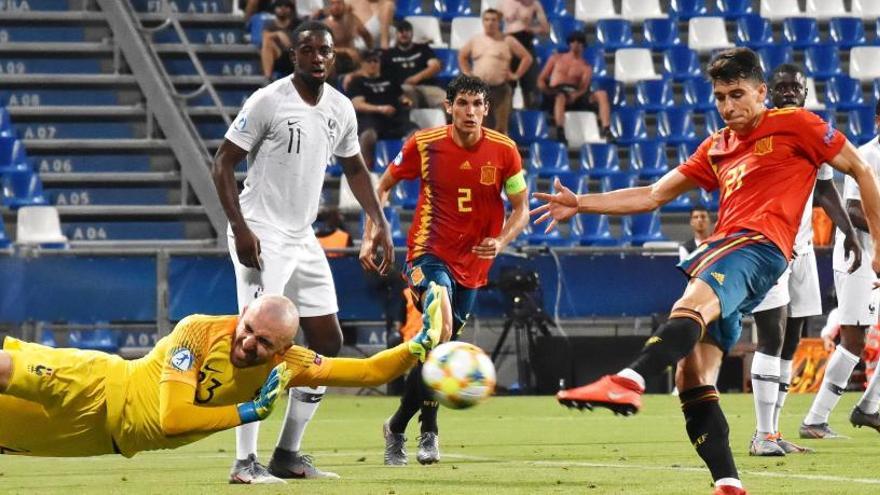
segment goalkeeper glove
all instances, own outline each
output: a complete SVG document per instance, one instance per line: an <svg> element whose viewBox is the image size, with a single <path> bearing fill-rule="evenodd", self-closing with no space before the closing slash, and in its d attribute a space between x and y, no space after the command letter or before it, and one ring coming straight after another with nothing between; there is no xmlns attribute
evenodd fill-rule
<svg viewBox="0 0 880 495"><path fill-rule="evenodd" d="M282 362L273 368L254 400L238 404L237 408L242 424L249 423L262 420L269 416L272 411L275 402L280 393L285 390L292 376L292 372L287 367L286 363Z"/></svg>
<svg viewBox="0 0 880 495"><path fill-rule="evenodd" d="M428 289L425 294L423 320L423 327L421 331L409 341L410 352L418 357L421 362L425 361L428 352L439 344L442 336L443 320L442 301L447 296L446 287L431 282Z"/></svg>

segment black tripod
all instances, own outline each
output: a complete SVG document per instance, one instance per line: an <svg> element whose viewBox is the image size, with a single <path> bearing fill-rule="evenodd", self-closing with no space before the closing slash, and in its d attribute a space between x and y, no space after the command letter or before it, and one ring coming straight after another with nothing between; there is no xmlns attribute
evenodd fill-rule
<svg viewBox="0 0 880 495"><path fill-rule="evenodd" d="M533 378L532 359L535 347L535 341L538 334L547 337L551 335L548 325L553 323L543 310L542 306L532 293L517 290L509 291L502 287L502 292L509 297L511 304L511 309L503 326L503 330L491 356L493 363L497 362L497 358L509 335L511 330L514 330L515 347L517 363L517 372L518 382L523 392L534 392ZM526 355L523 351L523 342L527 344Z"/></svg>

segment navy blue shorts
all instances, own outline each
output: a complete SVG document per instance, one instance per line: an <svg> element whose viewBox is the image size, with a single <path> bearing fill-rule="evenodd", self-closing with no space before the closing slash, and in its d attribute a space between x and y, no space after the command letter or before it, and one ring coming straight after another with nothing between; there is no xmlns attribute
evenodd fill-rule
<svg viewBox="0 0 880 495"><path fill-rule="evenodd" d="M469 288L462 286L456 282L445 263L435 255L425 254L406 264L405 277L411 289L421 298L422 294L427 290L430 282L446 287L450 299L453 318L453 339L457 337L472 311L476 296L477 289Z"/></svg>
<svg viewBox="0 0 880 495"><path fill-rule="evenodd" d="M741 318L759 304L787 267L788 263L781 251L762 234L749 231L744 231L700 246L677 266L691 278L698 278L709 284L720 301L721 313L718 320L708 324L707 333L724 352L728 352L739 339L741 332Z"/></svg>

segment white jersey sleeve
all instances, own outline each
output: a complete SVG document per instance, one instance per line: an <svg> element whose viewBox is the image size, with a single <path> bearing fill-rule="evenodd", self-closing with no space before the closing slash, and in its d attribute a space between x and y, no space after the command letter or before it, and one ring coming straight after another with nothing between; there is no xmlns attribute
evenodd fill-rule
<svg viewBox="0 0 880 495"><path fill-rule="evenodd" d="M249 153L254 146L260 142L271 127L277 107L268 96L270 93L263 88L257 91L248 98L230 127L224 137L228 140Z"/></svg>
<svg viewBox="0 0 880 495"><path fill-rule="evenodd" d="M341 135L333 153L334 155L345 158L353 156L360 153L360 149L358 137L358 126L355 111L350 100L344 99L341 115L340 114Z"/></svg>
<svg viewBox="0 0 880 495"><path fill-rule="evenodd" d="M856 235L862 247L862 253L861 266L851 275L860 277L877 278L871 268L874 243L869 233L856 229ZM858 151L862 158L874 171L875 177L880 171L880 143L876 137L867 143L859 147ZM843 246L844 236L840 229L836 230L833 258L833 267L835 271L847 272L850 264L846 262ZM859 186L853 177L846 175L844 183L843 200L861 200Z"/></svg>
<svg viewBox="0 0 880 495"><path fill-rule="evenodd" d="M834 171L832 167L827 163L823 163L819 168L817 176L817 180L832 180L834 175Z"/></svg>

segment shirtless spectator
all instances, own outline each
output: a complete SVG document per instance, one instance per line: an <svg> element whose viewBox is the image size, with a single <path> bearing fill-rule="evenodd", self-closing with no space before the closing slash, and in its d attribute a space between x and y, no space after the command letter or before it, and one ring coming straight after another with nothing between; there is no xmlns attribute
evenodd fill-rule
<svg viewBox="0 0 880 495"><path fill-rule="evenodd" d="M360 64L360 56L354 42L359 35L367 47L372 46L373 42L372 36L359 19L354 15L350 6L346 5L345 0L328 0L326 8L318 12L317 18L325 23L330 29L333 35L336 54L336 70L338 74L344 74L356 70Z"/></svg>
<svg viewBox="0 0 880 495"><path fill-rule="evenodd" d="M293 68L288 52L292 45L291 34L299 23L294 0L273 0L275 19L267 23L263 28L261 52L261 63L263 75L266 79L273 79L273 73L278 73L282 77L292 74Z"/></svg>
<svg viewBox="0 0 880 495"><path fill-rule="evenodd" d="M501 13L494 9L487 9L482 15L483 34L479 34L470 39L461 49L458 56L461 72L466 75L479 77L489 85L489 113L483 125L505 134L507 133L509 116L512 109L512 89L510 83L518 81L526 72L533 61L533 57L520 42L511 36L504 35L501 31ZM515 71L511 71L511 59L515 56L521 60Z"/></svg>
<svg viewBox="0 0 880 495"><path fill-rule="evenodd" d="M502 13L504 24L504 33L517 39L528 51L534 57L534 41L537 36L549 34L550 28L543 6L539 0L502 0L499 5L499 9ZM520 85L523 92L525 107L534 107L538 100L536 85L539 68L537 64L533 64L520 80ZM515 56L512 61L511 69L515 70L518 60Z"/></svg>
<svg viewBox="0 0 880 495"><path fill-rule="evenodd" d="M585 34L579 30L568 35L569 52L555 54L548 60L538 78L538 88L545 95L544 102L545 109L552 112L555 124L559 127L559 136L562 136L565 123L565 111L570 110L598 111L603 137L610 140L610 107L608 95L604 90L589 91L593 68L584 60L583 55L586 42Z"/></svg>
<svg viewBox="0 0 880 495"><path fill-rule="evenodd" d="M446 90L438 86L434 76L442 70L442 64L428 44L413 43L413 25L404 19L396 24L396 46L384 51L382 59L382 69L384 74L396 84L400 85L405 95L411 99L416 108L442 108L446 95Z"/></svg>
<svg viewBox="0 0 880 495"><path fill-rule="evenodd" d="M370 33L374 42L372 47L386 49L390 47L391 39L391 25L395 14L396 4L394 0L350 0L350 4L353 12L363 24Z"/></svg>

